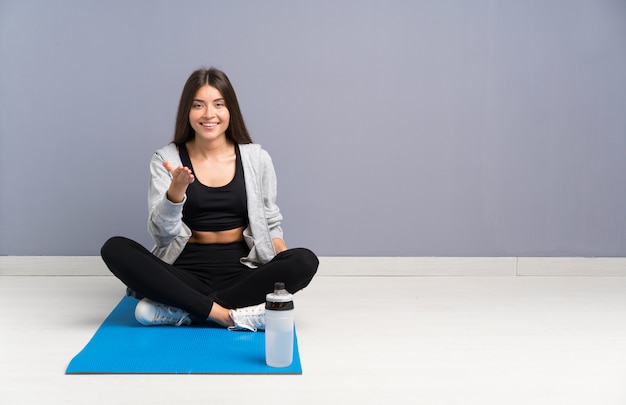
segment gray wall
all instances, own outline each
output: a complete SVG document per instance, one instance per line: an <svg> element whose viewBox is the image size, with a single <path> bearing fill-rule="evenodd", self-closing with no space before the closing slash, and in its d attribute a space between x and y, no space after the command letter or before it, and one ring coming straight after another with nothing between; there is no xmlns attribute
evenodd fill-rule
<svg viewBox="0 0 626 405"><path fill-rule="evenodd" d="M279 178L279 198L288 245L305 245L326 256L626 256L626 2L622 0L448 1L94 1L0 0L0 255L95 255L106 238L120 233L150 246L146 230L148 162L153 151L170 141L178 98L185 79L197 67L214 65L226 71L235 85L252 138L272 153Z"/></svg>

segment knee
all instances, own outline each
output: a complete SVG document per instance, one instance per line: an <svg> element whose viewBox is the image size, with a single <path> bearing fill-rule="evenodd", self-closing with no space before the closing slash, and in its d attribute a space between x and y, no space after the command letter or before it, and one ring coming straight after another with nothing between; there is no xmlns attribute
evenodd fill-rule
<svg viewBox="0 0 626 405"><path fill-rule="evenodd" d="M103 245L100 251L102 259L106 262L111 259L117 256L122 249L123 251L123 246L128 244L128 239L120 236L116 236L107 240Z"/></svg>
<svg viewBox="0 0 626 405"><path fill-rule="evenodd" d="M295 264L297 267L298 271L308 275L309 280L310 278L311 280L316 273L319 265L319 260L315 253L308 249L304 248L297 248L293 249L295 258Z"/></svg>

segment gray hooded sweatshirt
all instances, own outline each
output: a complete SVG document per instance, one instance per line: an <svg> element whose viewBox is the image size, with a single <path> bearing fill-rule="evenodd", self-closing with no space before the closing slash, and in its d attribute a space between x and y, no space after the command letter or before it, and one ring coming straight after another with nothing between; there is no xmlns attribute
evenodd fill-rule
<svg viewBox="0 0 626 405"><path fill-rule="evenodd" d="M239 144L246 188L249 225L244 231L244 238L250 250L248 256L241 258L241 262L251 268L255 268L270 261L275 255L272 239L277 238L284 239L281 226L282 216L276 203L277 189L276 175L270 155L257 144ZM180 203L173 203L165 197L171 182L171 176L162 163L167 160L174 165L181 167L182 163L175 144L171 143L155 152L150 163L151 178L148 195L149 209L148 229L155 243L152 253L166 262L171 264L177 259L191 236L191 230L182 220L182 210L187 197Z"/></svg>

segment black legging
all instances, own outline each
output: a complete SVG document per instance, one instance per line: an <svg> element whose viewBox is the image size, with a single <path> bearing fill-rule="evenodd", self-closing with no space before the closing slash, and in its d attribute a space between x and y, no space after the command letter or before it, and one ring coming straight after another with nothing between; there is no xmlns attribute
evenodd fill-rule
<svg viewBox="0 0 626 405"><path fill-rule="evenodd" d="M287 290L291 293L295 293L308 285L317 271L319 261L315 254L308 249L300 248L290 249L276 255L270 262L255 269L251 269L238 261L249 253L245 242L207 245L188 243L178 259L171 265L158 258L137 242L123 237L113 237L104 244L101 250L101 256L112 273L140 296L187 311L197 320L203 320L207 318L214 302L228 309L239 308L259 304L265 301L266 294L273 291L275 282L284 282Z"/></svg>

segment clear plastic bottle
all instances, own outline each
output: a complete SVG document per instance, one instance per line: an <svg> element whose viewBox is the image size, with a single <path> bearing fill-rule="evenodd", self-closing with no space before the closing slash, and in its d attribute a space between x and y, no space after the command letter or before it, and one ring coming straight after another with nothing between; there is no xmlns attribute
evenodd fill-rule
<svg viewBox="0 0 626 405"><path fill-rule="evenodd" d="M294 326L294 311L293 296L285 289L285 285L281 282L277 282L273 293L267 294L266 299L265 324L265 338L266 364L271 367L287 367L292 364L293 358Z"/></svg>

